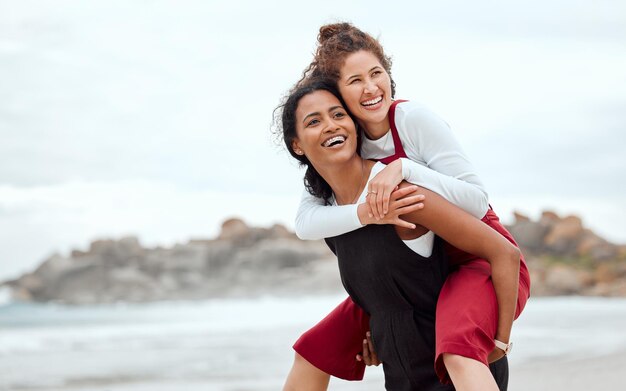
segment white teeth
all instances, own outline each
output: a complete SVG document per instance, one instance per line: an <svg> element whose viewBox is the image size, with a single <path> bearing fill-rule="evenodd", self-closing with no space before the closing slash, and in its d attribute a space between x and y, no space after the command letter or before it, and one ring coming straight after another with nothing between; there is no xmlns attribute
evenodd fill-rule
<svg viewBox="0 0 626 391"><path fill-rule="evenodd" d="M328 147L335 143L343 143L346 139L346 137L344 136L336 136L327 140L322 144L324 147Z"/></svg>
<svg viewBox="0 0 626 391"><path fill-rule="evenodd" d="M382 102L382 96L380 96L371 100L367 101L361 103L362 105L367 106L373 105L379 103L381 100Z"/></svg>

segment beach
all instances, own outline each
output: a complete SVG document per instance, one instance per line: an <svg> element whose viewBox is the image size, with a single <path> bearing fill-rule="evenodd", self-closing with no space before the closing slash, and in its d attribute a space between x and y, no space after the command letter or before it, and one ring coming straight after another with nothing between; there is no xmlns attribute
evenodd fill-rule
<svg viewBox="0 0 626 391"><path fill-rule="evenodd" d="M570 359L567 355L555 358L540 359L511 367L510 391L535 390L533 391L562 390L579 391L595 389L619 389L623 383L623 375L626 364L626 349L620 352L581 359Z"/></svg>
<svg viewBox="0 0 626 391"><path fill-rule="evenodd" d="M127 391L213 390L217 391L270 390L280 389L290 366L293 355L292 344L296 338L342 299L343 295L241 299L218 299L199 302L174 302L132 305L122 304L102 306L74 307L55 305L8 304L0 307L0 390ZM614 389L620 384L618 376L625 364L626 337L621 334L626 327L626 299L564 297L532 299L522 316L515 324L512 338L516 346L510 357L510 390L585 390L595 387ZM384 390L382 367L368 368L364 382L331 381L331 390Z"/></svg>

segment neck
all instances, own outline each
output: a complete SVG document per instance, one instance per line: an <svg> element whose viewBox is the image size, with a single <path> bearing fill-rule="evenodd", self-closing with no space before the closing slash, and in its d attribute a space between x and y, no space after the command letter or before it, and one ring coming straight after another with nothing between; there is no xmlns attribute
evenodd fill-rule
<svg viewBox="0 0 626 391"><path fill-rule="evenodd" d="M374 140L378 139L384 136L390 129L389 115L387 115L383 121L374 123L373 122L359 121L359 125L361 126L365 133L368 138Z"/></svg>
<svg viewBox="0 0 626 391"><path fill-rule="evenodd" d="M334 194L337 204L342 205L355 203L359 196L362 192L374 162L362 159L359 155L355 155L355 157L344 163L338 164L333 162L332 166L316 168L319 173L330 186Z"/></svg>

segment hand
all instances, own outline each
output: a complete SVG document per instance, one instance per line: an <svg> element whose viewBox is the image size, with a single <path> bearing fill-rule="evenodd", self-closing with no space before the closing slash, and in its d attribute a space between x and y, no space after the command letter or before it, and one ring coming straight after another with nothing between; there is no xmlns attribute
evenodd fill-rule
<svg viewBox="0 0 626 391"><path fill-rule="evenodd" d="M380 220L388 213L390 205L390 195L394 190L403 180L401 159L398 159L388 165L375 176L368 184L368 195L367 199L372 215L376 220Z"/></svg>
<svg viewBox="0 0 626 391"><path fill-rule="evenodd" d="M504 357L504 351L497 347L495 347L488 356L488 363L492 363Z"/></svg>
<svg viewBox="0 0 626 391"><path fill-rule="evenodd" d="M412 229L416 228L415 224L403 220L399 216L419 210L424 207L423 201L426 197L420 194L412 195L419 187L412 185L401 188L395 190L391 193L388 212L383 218L379 220L375 219L369 211L369 206L368 202L359 205L357 210L359 219L363 225L374 224L390 224L405 228Z"/></svg>
<svg viewBox="0 0 626 391"><path fill-rule="evenodd" d="M363 361L368 366L379 366L381 363L374 349L373 344L371 340L371 333L368 331L366 334L366 339L363 340L363 355L357 354L356 359L358 361Z"/></svg>

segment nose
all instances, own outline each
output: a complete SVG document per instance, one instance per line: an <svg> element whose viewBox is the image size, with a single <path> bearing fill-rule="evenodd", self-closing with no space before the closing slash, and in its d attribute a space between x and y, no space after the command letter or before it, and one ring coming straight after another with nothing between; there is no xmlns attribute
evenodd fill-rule
<svg viewBox="0 0 626 391"><path fill-rule="evenodd" d="M329 118L324 129L324 133L331 133L337 131L339 128L339 126L337 122L336 122L331 118Z"/></svg>
<svg viewBox="0 0 626 391"><path fill-rule="evenodd" d="M376 92L378 88L376 84L370 79L368 79L365 81L364 90L365 92L369 94L372 94Z"/></svg>

